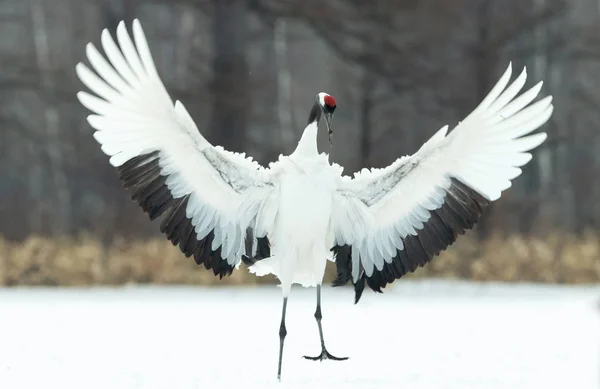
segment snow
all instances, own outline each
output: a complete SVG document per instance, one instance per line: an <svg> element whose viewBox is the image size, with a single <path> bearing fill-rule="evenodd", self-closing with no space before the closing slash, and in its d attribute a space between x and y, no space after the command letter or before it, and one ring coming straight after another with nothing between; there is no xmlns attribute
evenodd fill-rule
<svg viewBox="0 0 600 389"><path fill-rule="evenodd" d="M104 389L139 388L261 388L411 388L581 388L599 388L600 345L600 287L571 287L461 283L437 281L400 281L380 295L366 291L359 305L353 305L353 291L348 288L323 288L323 323L327 347L332 354L351 358L342 362L315 362L302 359L302 355L319 353L318 331L314 319L315 289L293 288L289 303L282 383L276 382L276 364L281 303L280 289L272 286L249 288L222 288L144 287L81 289L0 289L0 388L100 388Z"/></svg>

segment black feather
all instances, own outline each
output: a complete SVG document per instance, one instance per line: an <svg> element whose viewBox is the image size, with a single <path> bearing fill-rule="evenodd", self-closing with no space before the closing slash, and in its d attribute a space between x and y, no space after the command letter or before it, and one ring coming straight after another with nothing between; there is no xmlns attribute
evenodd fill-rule
<svg viewBox="0 0 600 389"><path fill-rule="evenodd" d="M355 304L360 300L366 283L373 291L381 293L383 288L388 284L410 272L414 272L417 268L425 265L434 257L453 243L459 235L472 228L479 219L490 202L477 192L458 180L452 178L451 187L447 190L444 202L440 208L430 212L430 217L416 233L402 238L404 247L396 252L396 254L388 264L388 257L381 270L374 269L371 276L367 276L361 268L360 276L354 285L355 291ZM345 245L343 246L335 246L332 250L336 257L337 277L333 283L334 286L344 285L351 279L352 267L352 246Z"/></svg>
<svg viewBox="0 0 600 389"><path fill-rule="evenodd" d="M122 182L124 188L129 189L132 199L137 202L148 215L151 221L163 215L160 226L160 231L188 257L193 256L194 260L198 265L202 265L207 269L212 269L214 274L221 278L233 273L234 267L221 258L221 247L213 251L211 246L214 239L214 232L210 231L203 239L199 240L191 219L187 217L186 212L189 196L174 199L166 184L167 177L161 174L158 151L135 157L117 168L118 177ZM267 237L259 237L257 255L252 259L253 263L270 255L270 245Z"/></svg>

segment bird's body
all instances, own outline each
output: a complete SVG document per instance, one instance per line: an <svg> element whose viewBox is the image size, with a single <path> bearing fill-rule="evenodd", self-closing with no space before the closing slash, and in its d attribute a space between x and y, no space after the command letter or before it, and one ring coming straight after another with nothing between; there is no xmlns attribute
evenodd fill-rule
<svg viewBox="0 0 600 389"><path fill-rule="evenodd" d="M270 240L273 256L257 262L248 270L258 275L275 274L280 281L285 295L289 293L291 285L295 283L307 287L314 287L322 283L327 259L332 257L331 249L334 243L331 219L334 193L341 178L341 168L331 165L326 154L306 155L292 155L288 157L281 157L279 161L271 165L271 170L278 180L279 192L279 201L277 215Z"/></svg>
<svg viewBox="0 0 600 389"><path fill-rule="evenodd" d="M326 93L318 93L309 115L308 124L294 152L265 168L243 155L214 146L203 137L181 102L173 103L159 77L140 23L133 20L133 41L121 21L116 32L118 46L106 29L101 38L106 60L91 43L87 47L87 56L97 75L80 62L76 68L79 78L94 94L78 92L79 102L93 112L87 120L96 131L94 135L132 197L154 219L162 217L160 229L186 255L221 277L231 274L243 261L258 275L275 274L281 282L283 297L278 373L280 377L285 334L285 315L291 284L317 287L316 315L323 352L313 360L338 359L326 351L321 323L321 286L327 259L336 261L337 273L336 286L352 282L357 303L366 286L375 291L426 264L477 222L489 204L499 198L533 156L527 152L538 146L547 138L545 133L530 134L550 118L553 108L550 96L533 103L542 86L540 82L516 98L526 81L525 70L509 85L512 70L510 66L482 102L448 134L448 126L441 128L413 155L399 158L386 168L361 171L352 177L343 175L341 166L330 163L327 154L319 154L317 146L318 124L323 115L332 141L331 121L337 101Z"/></svg>

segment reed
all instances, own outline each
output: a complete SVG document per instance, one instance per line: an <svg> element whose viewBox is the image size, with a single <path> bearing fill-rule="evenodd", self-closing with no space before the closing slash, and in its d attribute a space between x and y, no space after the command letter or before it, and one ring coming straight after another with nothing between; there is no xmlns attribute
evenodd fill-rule
<svg viewBox="0 0 600 389"><path fill-rule="evenodd" d="M63 286L118 285L137 283L212 285L239 285L277 282L273 277L257 277L248 273L244 264L230 276L220 280L202 267L197 266L191 258L185 258L178 249L162 238L135 240L116 239L110 245L104 245L92 236L51 238L32 236L21 242L10 242L0 238L0 285L8 286L23 285L59 285ZM484 281L563 283L600 283L600 240L598 235L591 231L579 236L555 233L542 237L503 236L495 235L484 241L479 241L469 234L462 237L446 251L413 274L408 274L407 278L430 277ZM330 282L335 276L335 265L329 262L325 282Z"/></svg>

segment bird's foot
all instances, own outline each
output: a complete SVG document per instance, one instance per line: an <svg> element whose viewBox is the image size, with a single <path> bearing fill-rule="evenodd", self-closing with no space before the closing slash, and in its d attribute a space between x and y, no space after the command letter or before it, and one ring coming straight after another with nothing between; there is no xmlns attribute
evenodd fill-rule
<svg viewBox="0 0 600 389"><path fill-rule="evenodd" d="M316 361L330 360L339 361L347 360L349 358L347 357L338 357L334 356L328 352L325 348L323 348L321 354L315 357L307 356L302 357L305 359Z"/></svg>

